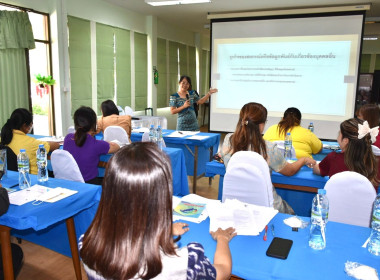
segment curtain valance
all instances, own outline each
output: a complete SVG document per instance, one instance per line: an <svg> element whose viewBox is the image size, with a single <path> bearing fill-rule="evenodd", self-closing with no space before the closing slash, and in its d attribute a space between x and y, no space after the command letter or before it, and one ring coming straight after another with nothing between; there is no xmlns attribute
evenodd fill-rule
<svg viewBox="0 0 380 280"><path fill-rule="evenodd" d="M35 48L35 44L34 39L32 28L27 12L11 11L0 11L0 49L22 49L26 48L31 49Z"/></svg>

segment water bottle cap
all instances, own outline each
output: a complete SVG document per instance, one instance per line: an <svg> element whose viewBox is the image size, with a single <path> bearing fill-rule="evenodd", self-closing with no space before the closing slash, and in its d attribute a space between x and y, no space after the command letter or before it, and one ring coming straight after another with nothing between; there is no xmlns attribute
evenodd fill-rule
<svg viewBox="0 0 380 280"><path fill-rule="evenodd" d="M161 128L160 124L159 126L158 124L158 128Z"/></svg>
<svg viewBox="0 0 380 280"><path fill-rule="evenodd" d="M310 122L311 125L313 125L313 122Z"/></svg>
<svg viewBox="0 0 380 280"><path fill-rule="evenodd" d="M26 152L26 150L24 149L20 149L21 154L22 152Z"/></svg>
<svg viewBox="0 0 380 280"><path fill-rule="evenodd" d="M39 144L39 148L44 148L44 144Z"/></svg>
<svg viewBox="0 0 380 280"><path fill-rule="evenodd" d="M154 125L152 123L150 127L153 128L154 128Z"/></svg>
<svg viewBox="0 0 380 280"><path fill-rule="evenodd" d="M292 133L288 132L287 131L287 135L290 135Z"/></svg>
<svg viewBox="0 0 380 280"><path fill-rule="evenodd" d="M326 190L324 189L319 189L318 192L318 194L325 195L326 194Z"/></svg>

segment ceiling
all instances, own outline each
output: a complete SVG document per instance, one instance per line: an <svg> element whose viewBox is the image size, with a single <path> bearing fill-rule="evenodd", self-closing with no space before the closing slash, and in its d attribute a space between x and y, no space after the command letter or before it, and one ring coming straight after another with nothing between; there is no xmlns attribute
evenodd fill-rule
<svg viewBox="0 0 380 280"><path fill-rule="evenodd" d="M379 23L372 26L370 34L380 34L380 28L376 28L380 25L380 0L367 1L355 0L302 0L267 0L263 1L253 0L210 0L213 2L202 4L180 5L154 7L147 4L142 0L103 0L142 14L156 16L159 20L183 29L189 31L200 33L205 35L209 35L209 30L204 27L210 22L206 18L208 13L244 12L251 11L273 10L303 8L334 6L364 4L371 4L371 9L367 12L366 17Z"/></svg>

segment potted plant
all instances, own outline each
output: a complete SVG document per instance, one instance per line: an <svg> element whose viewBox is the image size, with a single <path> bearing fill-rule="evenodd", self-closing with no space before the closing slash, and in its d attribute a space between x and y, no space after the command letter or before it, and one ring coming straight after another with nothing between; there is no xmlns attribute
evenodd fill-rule
<svg viewBox="0 0 380 280"><path fill-rule="evenodd" d="M49 75L50 76L43 76L39 74L38 74L36 75L35 76L36 89L37 95L39 95L41 98L43 94L49 94L49 87L55 84L55 80Z"/></svg>

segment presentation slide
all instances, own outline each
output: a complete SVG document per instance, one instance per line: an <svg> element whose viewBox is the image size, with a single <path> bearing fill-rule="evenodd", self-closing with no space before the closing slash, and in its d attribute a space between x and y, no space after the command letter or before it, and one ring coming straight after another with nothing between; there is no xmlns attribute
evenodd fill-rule
<svg viewBox="0 0 380 280"><path fill-rule="evenodd" d="M219 93L212 95L210 115L210 130L231 132L235 129L241 107L248 102L257 102L262 104L269 110L267 127L278 122L287 108L296 107L300 109L303 115L302 126L307 127L310 121L314 123L317 136L326 139L335 139L341 121L353 117L359 62L361 35L362 15L341 16L310 18L281 19L261 20L257 21L221 22L212 23L212 51L211 86L219 89ZM265 36L262 35L262 28L266 28ZM347 29L346 21L349 21L349 33ZM333 35L331 29L329 23L334 26ZM283 27L280 31L274 28ZM351 22L355 18L355 25ZM319 28L316 24L324 26ZM257 33L258 26L261 30Z"/></svg>

